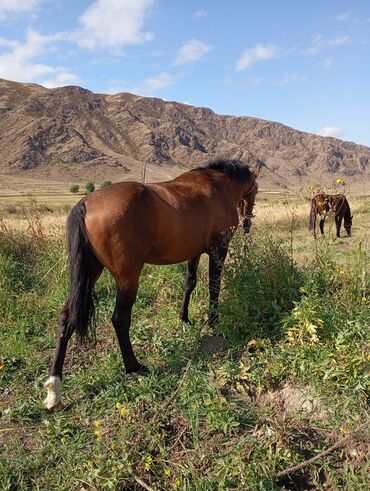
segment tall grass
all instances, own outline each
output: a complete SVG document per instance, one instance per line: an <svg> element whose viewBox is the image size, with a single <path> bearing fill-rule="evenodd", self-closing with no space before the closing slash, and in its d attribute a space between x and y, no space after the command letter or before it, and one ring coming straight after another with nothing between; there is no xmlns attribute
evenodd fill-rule
<svg viewBox="0 0 370 491"><path fill-rule="evenodd" d="M30 227L19 233L4 228L0 233L0 354L4 365L0 372L0 482L3 490L50 489L143 489L141 482L157 490L306 489L367 489L368 467L366 452L366 434L356 435L341 450L280 481L276 479L277 472L316 454L366 420L369 383L369 256L364 242L339 262L335 246L328 240L313 242L307 235L306 261L299 266L295 260L294 243L276 238L274 231L256 227L248 241L238 234L234 238L225 270L220 303L220 324L211 330L204 321L208 300L206 260L201 262L198 285L192 299L190 313L194 323L187 327L178 321L184 273L184 266L145 266L134 311L132 337L139 358L152 369L146 378L123 374L123 365L110 323L116 287L105 273L96 288L99 299L97 345L81 348L72 341L67 355L63 396L66 407L62 413L47 414L42 410L43 382L49 368L58 313L67 295L66 255L64 241L58 236L50 237L37 227ZM210 349L206 342L221 334L226 340L218 350ZM307 232L299 227L294 233L301 236Z"/></svg>

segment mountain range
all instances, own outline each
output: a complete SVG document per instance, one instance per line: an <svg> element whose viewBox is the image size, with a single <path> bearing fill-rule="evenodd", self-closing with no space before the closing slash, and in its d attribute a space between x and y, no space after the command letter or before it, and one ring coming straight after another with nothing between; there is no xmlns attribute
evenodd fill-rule
<svg viewBox="0 0 370 491"><path fill-rule="evenodd" d="M97 94L77 86L48 89L35 84L26 84L0 79L0 172L4 174L38 168L45 165L72 164L83 166L104 164L121 170L128 174L144 164L151 166L177 166L191 168L221 157L241 159L252 165L259 164L265 169L262 174L270 182L284 186L315 180L331 181L338 176L356 180L368 179L370 175L370 148L331 137L325 137L296 130L280 123L247 116L218 115L210 109L155 98L123 93L113 95Z"/></svg>

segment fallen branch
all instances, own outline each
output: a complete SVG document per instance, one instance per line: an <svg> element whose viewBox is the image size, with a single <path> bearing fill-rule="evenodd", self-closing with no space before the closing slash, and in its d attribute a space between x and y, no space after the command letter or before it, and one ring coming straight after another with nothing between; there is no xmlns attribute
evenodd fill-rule
<svg viewBox="0 0 370 491"><path fill-rule="evenodd" d="M133 477L136 482L141 486L148 491L155 491L155 489L151 487L143 481L138 477L134 475Z"/></svg>
<svg viewBox="0 0 370 491"><path fill-rule="evenodd" d="M301 463L286 469L276 474L276 479L279 479L293 473L304 468L309 465L314 463L321 459L335 450L341 447L348 441L357 433L368 426L370 420L368 420L353 431L344 437L339 440L334 444L327 449L323 451L317 455Z"/></svg>

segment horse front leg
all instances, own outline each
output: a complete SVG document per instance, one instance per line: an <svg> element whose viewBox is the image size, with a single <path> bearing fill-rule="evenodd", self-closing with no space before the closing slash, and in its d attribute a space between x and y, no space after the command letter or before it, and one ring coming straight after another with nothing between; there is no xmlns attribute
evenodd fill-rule
<svg viewBox="0 0 370 491"><path fill-rule="evenodd" d="M123 287L119 287L117 291L115 309L112 318L112 322L117 336L126 372L127 373L138 372L145 373L149 370L145 366L139 363L134 353L129 334L130 327L131 323L132 309L136 299L137 289L137 283L135 287L129 286Z"/></svg>
<svg viewBox="0 0 370 491"><path fill-rule="evenodd" d="M319 225L322 236L324 233L324 229L325 217L322 217L320 220Z"/></svg>
<svg viewBox="0 0 370 491"><path fill-rule="evenodd" d="M336 230L336 235L339 239L340 237L340 231L342 220L342 218L338 215L335 216Z"/></svg>
<svg viewBox="0 0 370 491"><path fill-rule="evenodd" d="M187 264L187 269L184 289L184 293L181 307L180 312L180 320L186 323L190 323L188 315L188 308L191 294L195 288L197 279L197 271L200 259L200 255L189 260Z"/></svg>
<svg viewBox="0 0 370 491"><path fill-rule="evenodd" d="M222 272L228 249L229 241L225 238L220 244L212 248L209 254L209 294L210 298L209 313L209 317L208 322L210 326L218 322L218 315L217 311L218 307L220 289Z"/></svg>

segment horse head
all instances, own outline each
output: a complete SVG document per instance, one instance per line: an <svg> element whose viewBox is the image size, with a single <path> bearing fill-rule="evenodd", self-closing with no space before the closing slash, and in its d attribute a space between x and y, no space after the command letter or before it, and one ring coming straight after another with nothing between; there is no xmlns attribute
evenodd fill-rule
<svg viewBox="0 0 370 491"><path fill-rule="evenodd" d="M246 188L238 205L239 222L241 225L246 236L249 232L251 227L251 219L254 217L253 210L258 189L258 186L256 180L260 172L260 166L255 166L251 172L252 178L249 184Z"/></svg>

